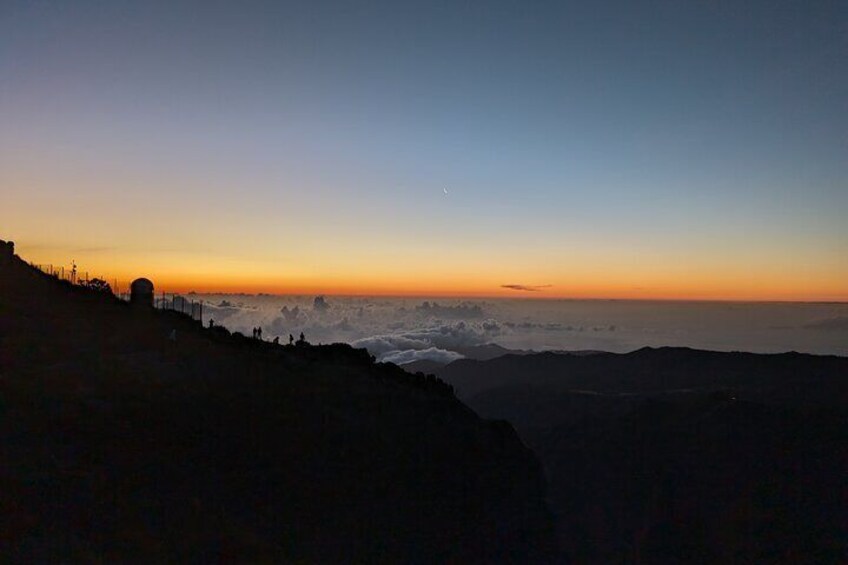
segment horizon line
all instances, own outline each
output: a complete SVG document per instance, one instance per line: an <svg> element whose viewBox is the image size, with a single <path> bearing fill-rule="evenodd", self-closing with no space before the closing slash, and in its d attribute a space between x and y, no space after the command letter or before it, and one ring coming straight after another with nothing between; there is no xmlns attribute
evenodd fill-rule
<svg viewBox="0 0 848 565"><path fill-rule="evenodd" d="M817 300L763 299L727 298L671 298L655 297L651 298L625 297L586 297L564 296L523 296L472 294L447 294L357 293L299 292L276 292L218 291L201 291L191 290L182 292L169 290L163 290L163 294L188 295L244 296L263 297L315 297L319 296L341 298L429 299L464 300L510 300L611 302L609 301L628 302L693 302L716 303L771 303L794 304L823 304L848 305L848 300Z"/></svg>

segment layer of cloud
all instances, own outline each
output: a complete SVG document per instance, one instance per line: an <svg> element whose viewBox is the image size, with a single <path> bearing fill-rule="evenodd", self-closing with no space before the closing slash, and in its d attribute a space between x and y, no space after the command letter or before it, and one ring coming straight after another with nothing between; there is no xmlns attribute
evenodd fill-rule
<svg viewBox="0 0 848 565"><path fill-rule="evenodd" d="M402 361L423 356L442 362L444 354L433 350L425 354L411 352L435 349L461 354L469 347L494 343L509 349L630 351L645 346L686 346L706 349L766 352L796 351L848 355L848 342L843 338L848 328L848 305L814 304L771 305L767 304L702 304L613 301L553 301L437 299L408 298L360 297L327 297L316 310L316 296L283 296L235 294L193 295L191 300L203 300L204 321L214 317L216 323L249 336L253 327L261 327L268 340L280 335L282 342L303 332L311 343L344 342L367 348L375 357Z"/></svg>
<svg viewBox="0 0 848 565"><path fill-rule="evenodd" d="M488 320L475 323L464 321L373 336L356 340L351 344L355 347L363 347L382 361L395 357L399 354L412 355L409 351L421 351L434 349L452 352L456 348L480 345L489 343L503 331L500 324L493 320ZM436 354L431 351L429 359Z"/></svg>
<svg viewBox="0 0 848 565"><path fill-rule="evenodd" d="M233 303L227 300L223 300L216 304L204 302L203 308L205 317L214 319L220 322L241 314L255 315L258 311L256 307L244 305L243 303Z"/></svg>
<svg viewBox="0 0 848 565"><path fill-rule="evenodd" d="M537 292L547 288L549 288L553 285L548 284L542 285L535 285L513 284L505 284L500 286L503 288L517 291L532 292Z"/></svg>
<svg viewBox="0 0 848 565"><path fill-rule="evenodd" d="M537 323L535 322L522 322L518 323L512 322L505 322L504 326L512 330L536 330L552 332L579 332L590 331L599 332L604 331L615 332L619 328L615 325L601 326L578 326L568 325L558 322Z"/></svg>
<svg viewBox="0 0 848 565"><path fill-rule="evenodd" d="M364 348L381 360L384 355L401 350L422 350L432 346L427 341L423 340L412 339L401 335L385 335L383 336L375 336L356 340L350 344L356 348Z"/></svg>
<svg viewBox="0 0 848 565"><path fill-rule="evenodd" d="M426 349L413 349L393 351L385 353L381 358L381 362L390 362L398 365L402 365L418 361L427 360L437 362L443 364L447 364L459 359L464 358L462 354L434 347L430 347Z"/></svg>
<svg viewBox="0 0 848 565"><path fill-rule="evenodd" d="M326 301L324 296L316 296L313 301L313 310L320 312L326 312L330 307L329 303Z"/></svg>
<svg viewBox="0 0 848 565"><path fill-rule="evenodd" d="M811 329L827 331L848 331L848 316L838 316L835 317L824 319L809 323L804 326L807 329Z"/></svg>
<svg viewBox="0 0 848 565"><path fill-rule="evenodd" d="M302 323L306 319L305 315L302 316L299 306L295 306L289 310L288 306L284 306L280 311L282 315L282 319L287 323L291 324L295 324Z"/></svg>
<svg viewBox="0 0 848 565"><path fill-rule="evenodd" d="M433 317L451 319L478 319L484 317L484 312L481 306L477 304L466 303L450 306L442 305L436 302L425 301L420 305L415 307L415 311L419 314Z"/></svg>

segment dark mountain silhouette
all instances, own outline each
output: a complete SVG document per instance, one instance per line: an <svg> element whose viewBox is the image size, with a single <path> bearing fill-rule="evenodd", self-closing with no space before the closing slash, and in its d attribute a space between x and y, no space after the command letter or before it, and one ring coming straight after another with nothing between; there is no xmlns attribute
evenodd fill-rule
<svg viewBox="0 0 848 565"><path fill-rule="evenodd" d="M534 352L531 351L507 349L497 344L490 343L482 345L462 346L451 347L452 350L464 356L465 358L479 360L483 361L500 357L507 354L522 355Z"/></svg>
<svg viewBox="0 0 848 565"><path fill-rule="evenodd" d="M730 353L705 351L683 348L645 348L626 354L600 353L586 354L542 353L531 355L506 355L486 362L464 359L453 362L440 371L439 375L452 384L461 397L470 398L481 391L514 384L552 387L563 390L588 390L606 393L655 393L680 389L697 389L738 388L741 394L756 394L757 399L770 395L789 395L793 401L831 401L844 405L848 400L845 378L848 374L848 358L791 353L769 355L734 352Z"/></svg>
<svg viewBox="0 0 848 565"><path fill-rule="evenodd" d="M541 459L547 475L552 506L558 518L558 538L568 561L579 563L844 563L848 550L848 358L790 353L775 355L711 352L680 348L643 349L627 354L602 353L586 356L550 353L522 356L509 355L487 361L459 360L438 371L438 375L455 386L458 395L483 417L508 419Z"/></svg>
<svg viewBox="0 0 848 565"><path fill-rule="evenodd" d="M537 351L529 350L509 349L494 343L470 346L452 346L450 350L461 354L467 359L481 361L485 361L509 355L530 355L537 354ZM450 363L427 359L423 359L400 365L408 372L413 373L422 372L426 374L435 374ZM579 350L577 351L555 351L555 353L565 353L582 356L603 353L595 350Z"/></svg>
<svg viewBox="0 0 848 565"><path fill-rule="evenodd" d="M459 353L468 359L481 360L487 360L499 357L508 354L522 355L533 353L532 351L518 350L514 350L508 349L496 344L484 344L486 345L464 346L454 346L449 350ZM408 363L404 363L400 366L406 371L413 374L420 372L427 374L435 374L449 363L428 359L420 359Z"/></svg>
<svg viewBox="0 0 848 565"><path fill-rule="evenodd" d="M400 365L404 370L412 374L419 373L432 374L446 365L440 362L428 359L422 359L401 365Z"/></svg>
<svg viewBox="0 0 848 565"><path fill-rule="evenodd" d="M450 387L432 377L408 374L392 364L376 364L367 352L344 345L287 347L250 339L220 327L206 329L184 314L127 305L104 292L72 286L48 276L15 259L0 266L0 557L4 561L29 562L72 561L314 561L441 562L539 561L549 557L553 535L540 466L507 422L484 422L454 397Z"/></svg>

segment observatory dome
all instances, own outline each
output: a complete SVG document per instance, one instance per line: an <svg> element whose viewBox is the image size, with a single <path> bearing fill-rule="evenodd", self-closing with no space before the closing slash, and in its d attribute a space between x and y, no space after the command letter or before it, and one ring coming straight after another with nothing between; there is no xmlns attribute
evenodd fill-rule
<svg viewBox="0 0 848 565"><path fill-rule="evenodd" d="M138 278L131 283L131 294L130 301L132 304L152 307L154 302L154 285L148 278Z"/></svg>

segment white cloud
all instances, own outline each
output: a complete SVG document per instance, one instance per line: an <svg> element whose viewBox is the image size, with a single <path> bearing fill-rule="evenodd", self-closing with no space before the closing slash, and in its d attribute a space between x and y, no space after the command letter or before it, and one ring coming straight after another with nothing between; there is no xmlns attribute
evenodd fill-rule
<svg viewBox="0 0 848 565"><path fill-rule="evenodd" d="M460 354L455 352L433 347L416 350L414 349L391 351L384 354L378 359L382 362L390 362L398 365L402 365L421 360L428 360L446 364L464 357Z"/></svg>
<svg viewBox="0 0 848 565"><path fill-rule="evenodd" d="M410 350L425 350L431 348L449 350L459 347L479 345L491 342L491 338L499 333L501 329L498 323L491 319L481 323L475 323L463 321L447 324L373 336L357 340L351 344L355 347L363 347L373 354L379 356L394 352Z"/></svg>
<svg viewBox="0 0 848 565"><path fill-rule="evenodd" d="M438 299L425 309L421 298L332 297L326 300L330 306L322 311L315 310L315 296L217 295L192 296L204 300L204 319L215 318L215 323L250 336L252 327L262 327L266 337L304 334L311 343L344 342L366 348L377 357L390 355L403 360L422 355L406 351L440 350L457 352L463 347L493 343L512 349L591 349L624 352L647 346L676 345L712 349L776 352L794 350L815 353L848 354L844 333L848 316L848 305L828 304L769 305L763 304L706 306L674 303L664 304L621 301L531 301L510 299L491 301Z"/></svg>
<svg viewBox="0 0 848 565"><path fill-rule="evenodd" d="M383 336L375 336L356 340L350 344L356 348L366 348L371 354L380 356L389 352L395 352L402 349L425 349L432 345L425 340L417 339L413 339L400 335L385 335Z"/></svg>

